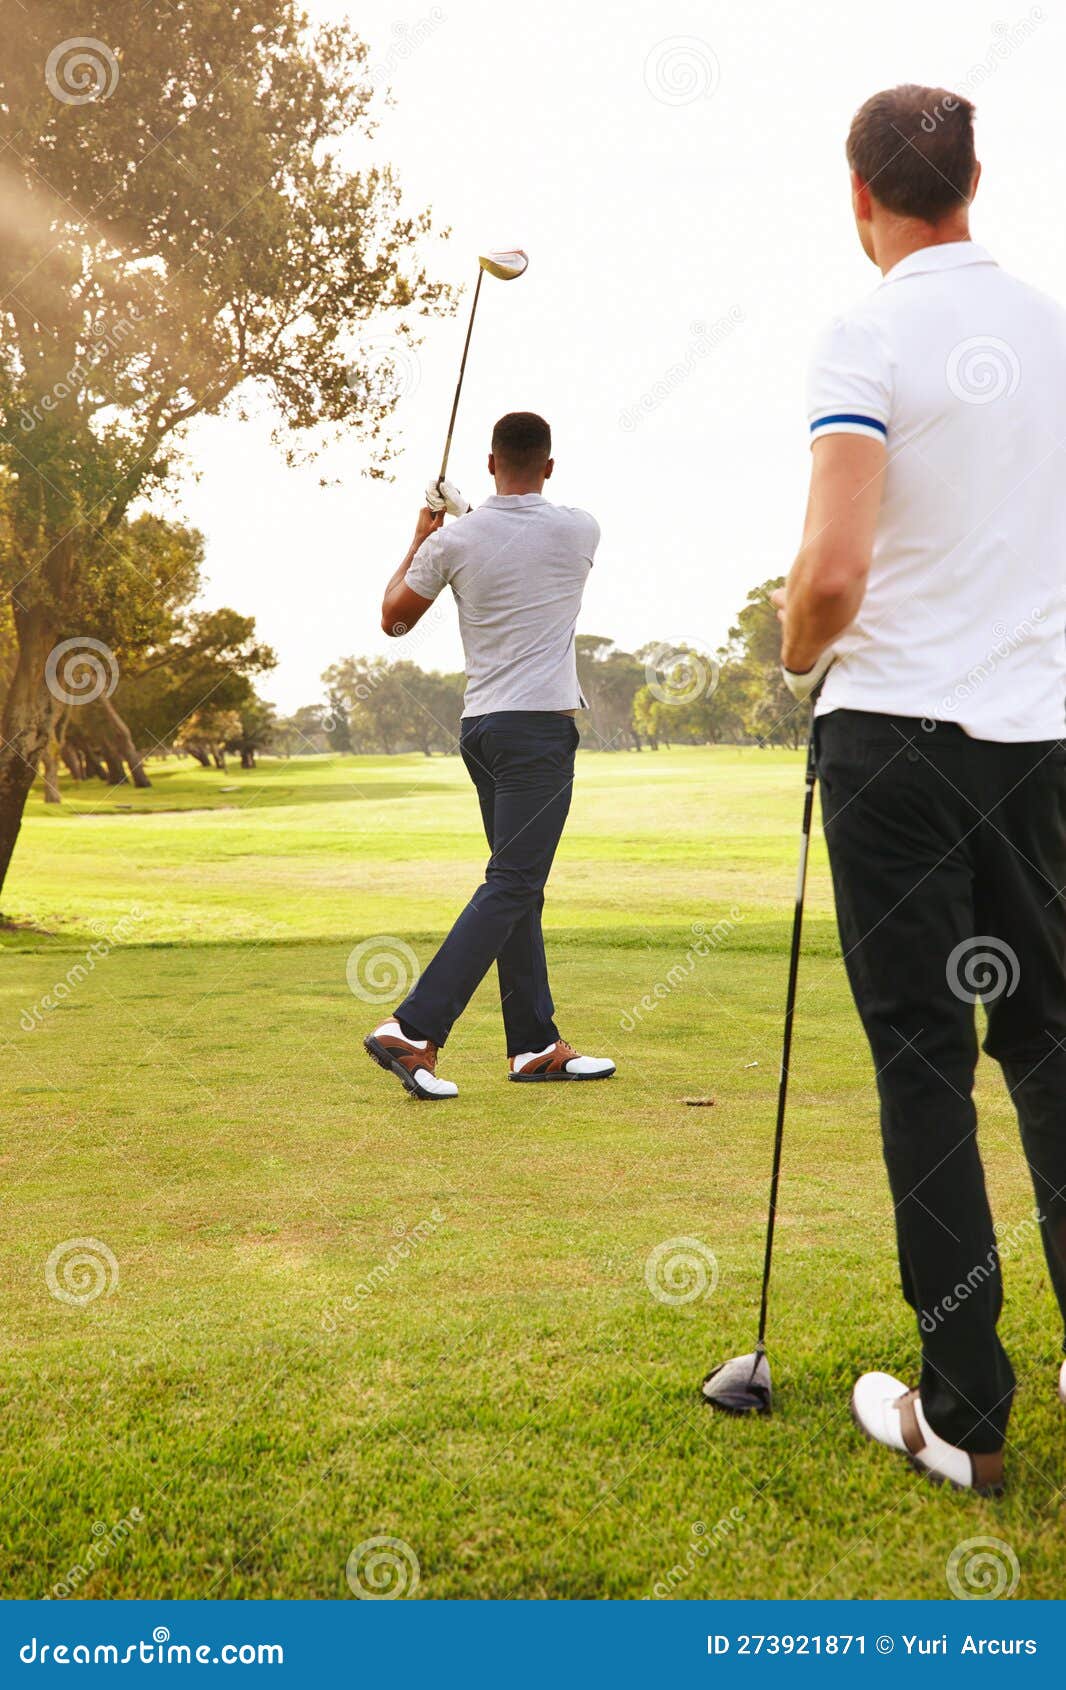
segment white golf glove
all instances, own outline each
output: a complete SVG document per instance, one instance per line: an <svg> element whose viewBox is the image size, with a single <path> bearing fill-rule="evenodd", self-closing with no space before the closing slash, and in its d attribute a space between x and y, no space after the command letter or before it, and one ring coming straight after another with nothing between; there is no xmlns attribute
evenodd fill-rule
<svg viewBox="0 0 1066 1690"><path fill-rule="evenodd" d="M473 508L454 484L446 480L439 482L432 480L426 486L426 501L429 508L435 512L445 511L454 518L466 514Z"/></svg>
<svg viewBox="0 0 1066 1690"><path fill-rule="evenodd" d="M782 675L789 690L798 701L803 702L809 699L830 668L836 654L835 649L831 647L821 655L811 670L799 673L791 671L782 666Z"/></svg>

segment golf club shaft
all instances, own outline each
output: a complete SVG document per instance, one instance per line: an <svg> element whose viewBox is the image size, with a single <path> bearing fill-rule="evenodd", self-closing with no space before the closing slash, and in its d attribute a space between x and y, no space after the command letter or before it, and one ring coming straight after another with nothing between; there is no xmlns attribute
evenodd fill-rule
<svg viewBox="0 0 1066 1690"><path fill-rule="evenodd" d="M803 913L816 774L814 709L812 699L810 728L808 736L804 802L786 1002L775 1136L757 1345L757 1352L764 1351L768 1311L768 1300L784 1129L802 930Z"/></svg>
<svg viewBox="0 0 1066 1690"><path fill-rule="evenodd" d="M473 327L484 270L479 266L477 281L461 361L458 380L453 401L438 483L443 481L446 474L459 402Z"/></svg>

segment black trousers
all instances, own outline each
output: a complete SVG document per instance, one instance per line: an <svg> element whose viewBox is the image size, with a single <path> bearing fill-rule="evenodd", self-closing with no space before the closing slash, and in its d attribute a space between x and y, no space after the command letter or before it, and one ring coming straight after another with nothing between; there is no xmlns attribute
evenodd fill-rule
<svg viewBox="0 0 1066 1690"><path fill-rule="evenodd" d="M497 966L508 1056L541 1050L557 1040L541 923L545 886L570 806L578 732L572 717L553 712L500 712L462 720L460 750L476 788L491 854L484 881L396 1014L406 1026L441 1046L494 960Z"/></svg>
<svg viewBox="0 0 1066 1690"><path fill-rule="evenodd" d="M917 1314L922 1343L921 1397L930 1425L949 1442L975 1453L1002 1446L1014 1388L1014 1373L996 1331L1002 1299L1000 1259L978 1150L972 1088L977 1056L974 1003L980 998L988 1020L983 1049L1000 1063L1016 1109L1053 1286L1066 1321L1066 752L1063 742L1001 744L973 739L953 724L838 710L817 723L818 767L841 939L850 982L876 1065L884 1152L894 1204L903 1293Z"/></svg>

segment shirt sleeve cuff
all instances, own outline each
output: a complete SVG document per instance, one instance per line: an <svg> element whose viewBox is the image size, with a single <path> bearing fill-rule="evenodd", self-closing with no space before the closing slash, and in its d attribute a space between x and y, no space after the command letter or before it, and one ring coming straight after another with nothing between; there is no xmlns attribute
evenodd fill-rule
<svg viewBox="0 0 1066 1690"><path fill-rule="evenodd" d="M887 438L887 426L885 422L871 415L860 412L836 411L812 419L810 423L810 437L812 442L826 435L836 433L848 433L861 435L885 442Z"/></svg>

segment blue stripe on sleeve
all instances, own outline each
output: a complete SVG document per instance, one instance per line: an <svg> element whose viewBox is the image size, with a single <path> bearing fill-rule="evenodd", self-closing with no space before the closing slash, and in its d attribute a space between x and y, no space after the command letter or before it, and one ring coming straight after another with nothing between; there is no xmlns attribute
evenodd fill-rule
<svg viewBox="0 0 1066 1690"><path fill-rule="evenodd" d="M832 424L855 424L869 427L877 431L887 438L887 425L878 419L857 413L839 413L821 417L811 422L810 427L812 433L822 427Z"/></svg>

